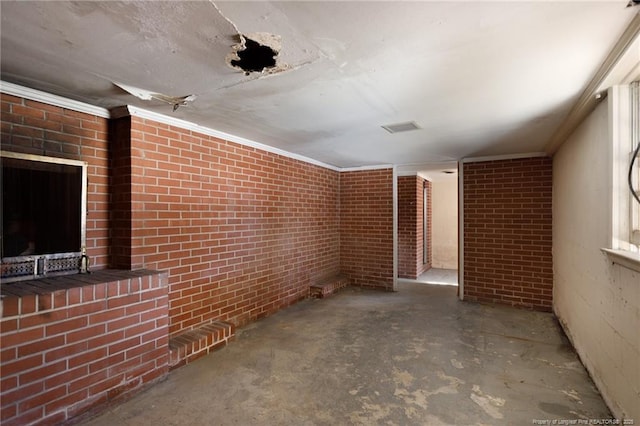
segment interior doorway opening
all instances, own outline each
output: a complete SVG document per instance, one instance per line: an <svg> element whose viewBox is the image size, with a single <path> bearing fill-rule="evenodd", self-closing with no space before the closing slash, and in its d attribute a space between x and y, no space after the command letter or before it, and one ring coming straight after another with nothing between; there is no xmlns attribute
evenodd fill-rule
<svg viewBox="0 0 640 426"><path fill-rule="evenodd" d="M397 278L399 282L407 280L420 283L458 286L458 182L457 163L452 164L426 165L424 171L408 172L399 171L397 179L398 193L397 199L398 211L397 235L398 269Z"/></svg>

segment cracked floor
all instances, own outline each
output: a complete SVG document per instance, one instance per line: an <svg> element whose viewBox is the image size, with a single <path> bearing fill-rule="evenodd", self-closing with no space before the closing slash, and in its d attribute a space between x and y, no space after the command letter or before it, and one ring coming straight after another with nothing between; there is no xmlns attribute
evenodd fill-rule
<svg viewBox="0 0 640 426"><path fill-rule="evenodd" d="M387 293L350 287L326 299L304 301L237 331L235 341L223 349L170 373L167 379L124 403L110 407L99 416L82 423L91 426L152 424L159 425L375 425L531 425L537 420L610 418L610 413L552 314L461 302L456 299L456 287L401 282L397 293Z"/></svg>

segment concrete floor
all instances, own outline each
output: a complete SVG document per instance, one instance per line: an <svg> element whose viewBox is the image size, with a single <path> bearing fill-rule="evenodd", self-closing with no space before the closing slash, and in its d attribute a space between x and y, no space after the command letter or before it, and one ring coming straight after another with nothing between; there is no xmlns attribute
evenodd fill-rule
<svg viewBox="0 0 640 426"><path fill-rule="evenodd" d="M442 285L458 285L458 270L446 269L431 268L420 275L415 281L420 283Z"/></svg>
<svg viewBox="0 0 640 426"><path fill-rule="evenodd" d="M171 373L167 379L123 404L112 407L98 417L84 423L93 426L133 425L458 425L532 425L537 420L611 418L608 409L551 314L461 302L456 299L456 287L401 282L397 293L386 293L350 287L326 299L305 301L239 330L235 341L225 348Z"/></svg>

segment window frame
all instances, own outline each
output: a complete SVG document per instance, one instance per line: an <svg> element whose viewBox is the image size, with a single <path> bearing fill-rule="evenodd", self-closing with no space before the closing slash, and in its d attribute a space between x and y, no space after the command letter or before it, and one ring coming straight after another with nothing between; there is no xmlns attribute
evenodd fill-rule
<svg viewBox="0 0 640 426"><path fill-rule="evenodd" d="M629 103L630 101L630 149L628 155L628 168L633 160L633 156L637 147L640 143L640 81L636 81L630 84ZM629 221L630 225L629 234L630 243L640 247L640 205L629 190L629 213L630 217ZM639 151L636 160L635 158L634 168L631 172L633 188L640 194L640 153Z"/></svg>
<svg viewBox="0 0 640 426"><path fill-rule="evenodd" d="M601 249L612 263L636 271L640 272L640 246L632 243L633 225L633 212L632 197L628 185L628 168L633 145L630 122L631 113L630 90L629 84L609 87L606 95L608 106L608 121L609 125L607 142L609 149L608 163L610 167L609 179L610 199L609 244Z"/></svg>
<svg viewBox="0 0 640 426"><path fill-rule="evenodd" d="M80 218L80 251L74 252L40 254L5 257L1 258L1 274L3 283L7 283L31 279L43 278L49 276L74 274L80 270L73 265L78 265L83 254L83 249L86 245L87 212L88 192L88 163L84 161L7 151L0 151L0 159L8 158L78 167L81 169ZM4 216L4 205L2 215Z"/></svg>

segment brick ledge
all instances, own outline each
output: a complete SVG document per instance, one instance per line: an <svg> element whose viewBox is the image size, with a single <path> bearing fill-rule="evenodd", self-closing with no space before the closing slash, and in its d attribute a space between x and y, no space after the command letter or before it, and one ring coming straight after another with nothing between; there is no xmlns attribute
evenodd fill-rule
<svg viewBox="0 0 640 426"><path fill-rule="evenodd" d="M323 298L334 293L340 289L345 287L351 284L350 279L343 275L337 275L325 279L314 284L310 285L310 296L317 298Z"/></svg>
<svg viewBox="0 0 640 426"><path fill-rule="evenodd" d="M224 346L235 337L235 328L233 324L221 321L213 321L196 329L184 332L169 339L169 369L171 370L185 365L211 352Z"/></svg>

